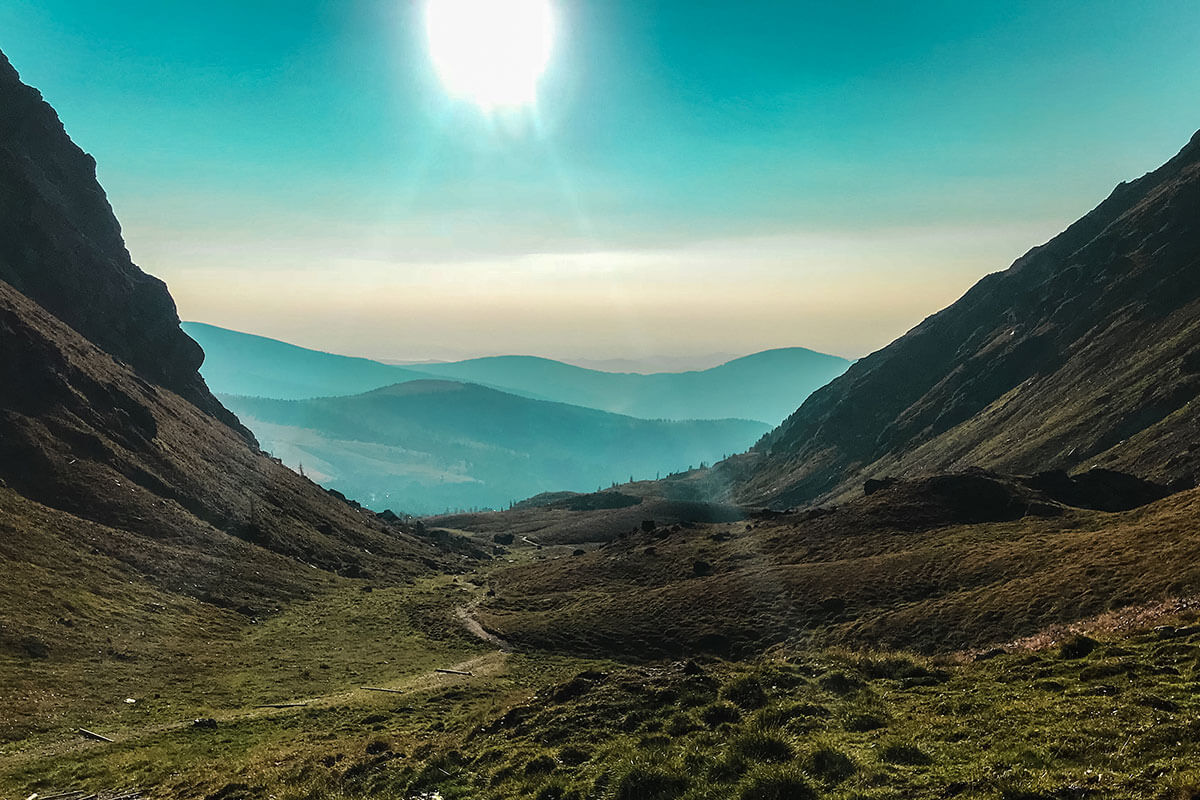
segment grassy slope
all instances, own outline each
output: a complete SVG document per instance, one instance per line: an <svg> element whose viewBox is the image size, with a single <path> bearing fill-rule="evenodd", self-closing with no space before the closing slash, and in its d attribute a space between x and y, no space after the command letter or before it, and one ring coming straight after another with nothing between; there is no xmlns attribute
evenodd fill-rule
<svg viewBox="0 0 1200 800"><path fill-rule="evenodd" d="M484 623L517 643L590 655L650 658L698 652L744 655L776 642L798 641L909 648L938 652L1020 637L1050 625L1126 606L1200 591L1200 543L1195 536L1195 520L1200 517L1200 491L1190 491L1120 515L1076 510L1059 517L976 524L934 524L915 530L881 514L885 501L872 497L827 513L811 512L745 523L669 528L628 537L584 555L515 567L495 577L496 596L479 612Z"/></svg>
<svg viewBox="0 0 1200 800"><path fill-rule="evenodd" d="M370 704L358 686L438 687L443 681L430 672L484 656L488 650L464 631L453 610L471 601L475 593L452 577L436 576L394 583L344 579L312 568L262 578L288 578L292 599L282 598L253 616L230 611L165 587L120 557L120 548L109 540L129 536L26 501L0 489L0 571L8 578L0 584L0 781L0 787L71 783L81 778L71 759L96 755L95 746L73 733L81 726L116 739L138 766L119 760L101 767L100 785L131 782L156 785L165 796L173 796L171 774L183 767L189 781L228 774L227 756L252 766L272 739L284 736L271 722L281 711L255 708L259 705L301 701L328 711L347 701ZM206 716L254 731L212 751L194 752L191 720ZM167 562L173 555L166 545L151 556ZM263 561L250 561L246 569L262 571ZM174 563L186 571L189 555Z"/></svg>
<svg viewBox="0 0 1200 800"><path fill-rule="evenodd" d="M1196 485L1200 472L1196 442L1200 375L1200 260L1195 209L1200 206L1200 133L1175 158L1153 173L1118 187L1106 201L1054 239L1017 260L1008 270L985 277L960 299L885 348L855 363L845 374L817 392L749 455L732 460L725 471L740 501L784 507L837 496L867 477L934 472L977 466L1018 473L1112 465L1162 482Z"/></svg>
<svg viewBox="0 0 1200 800"><path fill-rule="evenodd" d="M304 708L222 714L217 728L163 727L134 707L120 721L125 733L116 744L84 744L0 758L0 790L19 795L35 789L149 787L151 797L412 798L436 791L446 798L573 798L602 800L732 798L911 798L980 797L1031 800L1062 798L1191 798L1200 787L1200 710L1196 698L1200 634L1194 610L1154 620L1180 627L1105 631L1089 653L1070 638L1064 648L1015 649L980 660L957 658L932 661L899 653L783 650L748 662L633 667L537 654L487 657L470 662L477 677L415 675L398 666L390 684L407 692L399 695L346 691L315 699ZM331 663L341 667L347 651L336 647L338 632L320 628Z"/></svg>
<svg viewBox="0 0 1200 800"><path fill-rule="evenodd" d="M95 726L171 718L331 691L360 676L377 681L472 652L470 644L445 608L469 596L452 588L451 578L435 577L401 583L382 582L371 592L363 592L364 581L354 582L282 559L247 558L222 565L234 580L261 580L260 606L254 614L238 613L194 597L183 587L174 591L127 556L125 547L141 548L143 544L127 534L40 506L0 489L0 567L8 579L0 583L0 687L6 712L0 726L0 740L30 744L75 725ZM163 544L138 557L169 563L183 575L196 569L194 554ZM173 700L170 708L151 700L152 694L166 691ZM140 700L130 708L123 703L125 696Z"/></svg>
<svg viewBox="0 0 1200 800"><path fill-rule="evenodd" d="M10 529L0 540L8 584L0 587L6 638L0 657L0 794L140 787L152 798L413 798L435 790L448 800L521 797L603 800L794 797L861 798L1191 798L1200 785L1195 763L1200 734L1200 630L1192 603L1159 603L1078 626L1101 641L1089 653L1061 629L1034 628L1127 603L1194 593L1192 544L1199 493L1185 493L1123 515L1073 512L1055 519L848 534L836 513L813 517L807 531L790 518L679 528L663 538L624 538L584 556L570 556L573 545L521 546L470 575L421 578L390 586L313 571L306 596L251 619L158 588L129 565L67 544L113 534L96 526L83 537L53 538L77 521L0 491ZM763 650L777 633L769 611L723 607L730 593L712 581L748 562L804 552L809 582L780 584L774 571L761 572L753 595L804 604L835 584L850 602L844 619L825 619L830 635L871 644L856 651L827 649L813 640ZM757 636L757 653L739 661L625 663L562 653L592 647L620 654L628 643L657 643L715 622L710 607ZM1011 624L1040 636L980 656L952 651L956 643ZM455 613L482 601L483 622L518 639L513 655L469 637ZM995 579L978 590L937 591L939 572ZM908 514L869 504L853 510L853 522L865 528ZM686 610L667 607L654 587L703 589ZM699 546L713 561L711 580L681 576ZM886 643L935 643L935 659L888 651ZM114 744L87 742L72 732L79 725L110 736ZM33 658L23 644L32 637L48 644L48 659ZM440 666L472 670L475 677L433 674ZM257 705L304 700L301 708L259 709ZM218 720L213 730L189 724L202 715ZM399 694L365 692L361 686L395 687Z"/></svg>
<svg viewBox="0 0 1200 800"><path fill-rule="evenodd" d="M745 664L717 664L704 671L671 666L587 674L545 690L460 746L425 764L380 769L371 780L351 782L351 797L360 786L387 797L437 787L446 798L689 798L851 798L980 797L1031 800L1134 797L1191 798L1197 790L1200 719L1195 694L1199 636L1163 638L1158 633L1110 637L1086 658L1065 658L1056 650L1011 653L986 662L933 664L901 654L787 653Z"/></svg>
<svg viewBox="0 0 1200 800"><path fill-rule="evenodd" d="M115 528L143 543L122 548L126 558L172 587L198 596L217 591L233 606L256 603L258 595L270 595L272 580L256 577L247 566L258 562L266 575L277 571L280 556L289 560L293 571L311 564L348 575L376 571L398 577L439 566L438 550L411 535L339 500L251 446L238 433L168 390L150 384L8 286L0 282L0 477L19 494L76 516ZM167 559L148 556L167 544L188 556L188 575L176 571L179 554Z"/></svg>

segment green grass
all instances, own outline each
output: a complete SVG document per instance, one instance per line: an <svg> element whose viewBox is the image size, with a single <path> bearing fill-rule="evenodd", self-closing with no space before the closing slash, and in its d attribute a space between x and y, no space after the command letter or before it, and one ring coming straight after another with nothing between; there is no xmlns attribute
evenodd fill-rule
<svg viewBox="0 0 1200 800"><path fill-rule="evenodd" d="M33 571L0 591L21 612L7 620L0 662L0 797L78 788L102 791L138 785L152 797L275 800L540 798L544 800L832 798L1190 799L1200 784L1200 628L1153 630L1150 625L1195 623L1187 602L1163 606L1155 613L1124 611L1076 633L1050 630L1007 650L921 656L903 652L838 649L793 642L742 660L687 661L586 659L545 648L503 653L469 635L454 611L486 598L487 587L537 579L543 593L523 614L558 619L579 600L578 587L560 596L544 588L575 580L581 557L541 560L547 553L526 548L467 577L438 576L391 584L317 574L310 594L253 618L162 591L97 558L73 583L48 581L57 565L28 560ZM1008 564L1015 525L939 531L941 546L959 548L969 569L976 548L990 548L992 562ZM836 564L838 555L872 558L873 548L929 544L932 535L885 541L886 533L836 541L799 539L814 564ZM651 574L634 573L644 599L627 634L634 642L654 619L662 630L689 620L665 614ZM1154 518L1119 516L1101 551L1123 556ZM730 537L725 558L754 542L767 555L783 545L784 530L768 526L751 537ZM999 571L999 592L1058 597L1057 582L1039 593ZM566 636L617 637L610 625L587 630L587 617L570 620ZM74 728L86 727L117 739L113 744L86 742ZM703 527L680 552L715 546ZM30 635L49 645L43 659L21 648ZM918 611L897 601L881 613L898 620ZM626 557L610 548L594 555L593 565ZM304 701L302 708L269 709L257 705ZM1100 537L1084 520L1073 521L1090 540ZM454 666L475 673L470 677L435 673ZM215 718L217 727L192 727L197 717ZM1163 528L1167 543L1184 540L1177 530ZM600 603L603 580L587 596ZM669 537L659 544L667 556L675 546ZM896 582L880 590L894 602ZM396 689L395 693L363 691L362 686ZM968 603L956 613L988 610Z"/></svg>
<svg viewBox="0 0 1200 800"><path fill-rule="evenodd" d="M446 774L386 784L396 798L437 789L447 798L554 796L603 799L631 797L664 798L809 796L835 798L884 797L1111 798L1184 797L1200 776L1199 633L1164 639L1153 631L1119 638L1103 637L1098 648L1083 658L1065 658L1055 649L1012 653L977 662L935 664L908 656L866 657L847 652L797 653L752 663L717 663L704 676L688 675L677 666L619 669L565 702L555 702L552 688L511 716L518 724L469 738L474 756ZM712 725L682 726L668 733L682 713L678 700L692 684L716 680L725 694L753 681L763 685L767 703L751 716L730 716ZM845 677L858 679L852 690L845 690ZM925 674L929 681L914 681L911 674Z"/></svg>
<svg viewBox="0 0 1200 800"><path fill-rule="evenodd" d="M120 614L136 596L132 586L123 587L109 609L98 592L76 601L79 616L107 622L69 628L68 642L52 641L48 659L0 655L0 688L5 703L0 714L0 775L15 775L17 787L67 784L79 779L63 762L78 755L106 755L93 779L126 782L121 775L155 783L168 775L156 765L207 764L253 763L274 746L286 753L305 738L291 733L311 730L317 742L329 731L327 717L341 708L372 708L391 694L362 692L359 686L392 687L421 693L463 679L431 673L435 669L462 665L486 673L500 667L489 648L464 631L453 610L475 596L452 578L438 576L406 586L376 587L364 581L334 580L318 597L292 603L273 615L253 620L176 597L149 592L132 613ZM88 744L74 732L81 726L118 740L116 746ZM215 718L219 724L215 733L189 727L196 718ZM262 709L258 705L306 702L304 710ZM109 751L129 754L138 764L107 758Z"/></svg>
<svg viewBox="0 0 1200 800"><path fill-rule="evenodd" d="M1200 492L1189 491L1123 514L1075 511L1057 517L975 524L940 524L912 531L897 527L884 502L869 497L823 513L805 512L773 519L636 534L585 554L514 566L494 576L495 595L479 610L482 622L519 646L626 660L693 657L697 652L729 658L752 657L773 645L879 647L934 653L989 646L1120 609L1200 594L1200 541L1194 534L1200 512ZM710 574L696 575L692 566L698 558L712 565Z"/></svg>
<svg viewBox="0 0 1200 800"><path fill-rule="evenodd" d="M978 661L931 661L901 653L868 655L849 651L790 651L754 661L630 666L531 654L502 656L476 678L414 679L406 695L347 693L309 707L233 718L210 730L178 728L109 745L89 745L5 770L0 792L68 787L153 786L162 797L242 796L260 798L415 798L438 793L447 800L490 798L698 800L702 798L1045 798L1192 798L1200 777L1200 632L1185 629L1096 636L1097 646L1081 658L1055 648L1013 651ZM763 693L763 704L747 713L719 697L740 694L756 683Z"/></svg>

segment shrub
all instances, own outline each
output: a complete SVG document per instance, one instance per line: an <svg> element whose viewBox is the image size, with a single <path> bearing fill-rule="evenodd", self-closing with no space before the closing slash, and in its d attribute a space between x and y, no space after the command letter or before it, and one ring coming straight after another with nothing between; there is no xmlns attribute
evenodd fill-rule
<svg viewBox="0 0 1200 800"><path fill-rule="evenodd" d="M557 764L555 760L549 756L544 754L534 758L525 765L524 772L526 776L541 775L550 773L556 768Z"/></svg>
<svg viewBox="0 0 1200 800"><path fill-rule="evenodd" d="M883 747L880 753L881 760L893 764L917 766L932 764L932 759L923 751L915 745L907 743L892 743Z"/></svg>
<svg viewBox="0 0 1200 800"><path fill-rule="evenodd" d="M822 747L809 754L805 761L805 769L811 774L831 783L838 783L853 775L857 770L855 763L846 755L840 751L831 747Z"/></svg>
<svg viewBox="0 0 1200 800"><path fill-rule="evenodd" d="M1082 658L1088 655L1095 650L1098 645L1097 641L1087 636L1081 635L1077 635L1063 642L1060 646L1060 657L1067 659L1073 659Z"/></svg>
<svg viewBox="0 0 1200 800"><path fill-rule="evenodd" d="M634 765L618 779L615 787L614 800L673 800L678 797L687 789L688 783L686 778L641 765Z"/></svg>
<svg viewBox="0 0 1200 800"><path fill-rule="evenodd" d="M1080 679L1086 681L1100 680L1112 678L1124 675L1133 671L1130 665L1119 663L1103 663L1099 664L1094 664L1083 668L1080 672Z"/></svg>
<svg viewBox="0 0 1200 800"><path fill-rule="evenodd" d="M723 697L745 710L753 710L763 707L767 702L767 696L759 680L752 676L746 676L735 680L725 686L721 693Z"/></svg>
<svg viewBox="0 0 1200 800"><path fill-rule="evenodd" d="M790 761L794 755L793 748L786 740L768 733L758 732L751 732L743 735L734 740L730 748L730 752L733 757L753 761L775 763Z"/></svg>
<svg viewBox="0 0 1200 800"><path fill-rule="evenodd" d="M744 782L737 796L739 800L816 800L817 794L800 773L790 770L775 770L755 773Z"/></svg>
<svg viewBox="0 0 1200 800"><path fill-rule="evenodd" d="M886 727L886 721L881 716L874 714L866 713L856 715L849 718L845 724L845 730L852 732L861 733L879 729Z"/></svg>
<svg viewBox="0 0 1200 800"><path fill-rule="evenodd" d="M691 681L682 685L678 691L677 705L684 708L688 708L700 706L710 703L716 699L716 691L714 686L708 685L709 679L705 678Z"/></svg>
<svg viewBox="0 0 1200 800"><path fill-rule="evenodd" d="M666 733L674 737L680 737L699 729L695 719L688 714L682 713L677 713L669 721L666 728Z"/></svg>
<svg viewBox="0 0 1200 800"><path fill-rule="evenodd" d="M819 681L819 685L828 692L839 696L848 694L863 687L864 683L860 678L835 671L824 676Z"/></svg>
<svg viewBox="0 0 1200 800"><path fill-rule="evenodd" d="M897 679L923 677L930 674L928 669L921 664L908 657L897 655L884 655L880 656L865 656L860 658L857 663L858 668L869 678L880 678Z"/></svg>
<svg viewBox="0 0 1200 800"><path fill-rule="evenodd" d="M719 702L706 707L701 713L701 720L712 728L724 723L735 723L741 720L741 713L736 707L727 702Z"/></svg>
<svg viewBox="0 0 1200 800"><path fill-rule="evenodd" d="M755 713L753 719L753 727L762 730L767 730L782 727L792 720L799 718L807 718L830 717L830 711L823 706L811 704L787 703L779 706L764 708Z"/></svg>
<svg viewBox="0 0 1200 800"><path fill-rule="evenodd" d="M561 762L569 766L576 766L590 760L591 754L589 750L574 746L566 746L559 751L558 757Z"/></svg>
<svg viewBox="0 0 1200 800"><path fill-rule="evenodd" d="M638 741L638 747L642 749L660 748L667 747L671 742L670 738L664 735L657 734L641 737Z"/></svg>

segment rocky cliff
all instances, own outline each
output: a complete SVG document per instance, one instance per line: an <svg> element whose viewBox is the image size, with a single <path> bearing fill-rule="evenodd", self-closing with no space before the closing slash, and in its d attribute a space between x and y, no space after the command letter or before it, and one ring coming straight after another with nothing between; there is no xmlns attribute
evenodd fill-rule
<svg viewBox="0 0 1200 800"><path fill-rule="evenodd" d="M145 379L164 386L249 436L210 394L198 372L204 352L180 328L175 306L163 282L141 271L132 261L117 221L96 176L96 161L71 141L57 115L36 90L22 83L8 60L0 52L0 278L37 303L111 355L129 364Z"/></svg>
<svg viewBox="0 0 1200 800"><path fill-rule="evenodd" d="M82 519L108 527L111 533L71 543L77 558L100 552L171 588L227 605L247 604L311 585L318 568L350 576L403 576L441 565L444 554L409 531L332 495L263 454L235 418L212 397L197 371L203 357L201 349L181 331L173 302L164 284L134 266L95 174L95 162L71 142L55 114L0 55L0 492L40 504L27 530L51 528L84 537Z"/></svg>

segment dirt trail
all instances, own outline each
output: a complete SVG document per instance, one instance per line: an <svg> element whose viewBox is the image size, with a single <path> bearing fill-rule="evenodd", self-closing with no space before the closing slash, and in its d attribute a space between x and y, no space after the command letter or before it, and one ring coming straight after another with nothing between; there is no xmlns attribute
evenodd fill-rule
<svg viewBox="0 0 1200 800"><path fill-rule="evenodd" d="M495 646L500 652L505 654L513 652L513 646L502 638L486 630L474 615L475 610L482 601L476 600L470 604L456 608L455 613L470 633L478 638Z"/></svg>
<svg viewBox="0 0 1200 800"><path fill-rule="evenodd" d="M471 675L457 675L431 670L388 683L377 684L377 688L383 688L406 694L432 689L450 683L490 676L503 671L508 654L514 651L511 644L486 630L473 615L483 598L479 597L468 604L455 608L454 613L469 633L497 649L444 668ZM104 731L115 739L112 744L86 740L64 731L64 739L44 746L0 755L0 771L7 771L25 763L87 750L133 744L191 727L194 720L186 719L175 722L157 724L124 731ZM353 702L370 703L378 702L379 694L356 686L332 693L286 701L300 705L278 708L242 708L213 713L212 717L219 725L290 716L310 710Z"/></svg>

